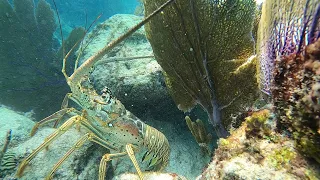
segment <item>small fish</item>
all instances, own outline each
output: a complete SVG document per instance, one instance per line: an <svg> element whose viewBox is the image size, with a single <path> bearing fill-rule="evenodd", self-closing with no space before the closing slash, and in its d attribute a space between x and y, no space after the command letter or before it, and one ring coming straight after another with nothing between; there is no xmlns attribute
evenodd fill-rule
<svg viewBox="0 0 320 180"><path fill-rule="evenodd" d="M6 173L6 172L14 169L17 165L17 159L15 158L15 154L12 152L7 152L8 147L12 137L12 131L10 128L7 133L4 146L0 152L0 177Z"/></svg>
<svg viewBox="0 0 320 180"><path fill-rule="evenodd" d="M4 154L1 160L0 167L0 172L8 171L14 169L17 165L17 160L15 156L15 153L11 152L8 152Z"/></svg>

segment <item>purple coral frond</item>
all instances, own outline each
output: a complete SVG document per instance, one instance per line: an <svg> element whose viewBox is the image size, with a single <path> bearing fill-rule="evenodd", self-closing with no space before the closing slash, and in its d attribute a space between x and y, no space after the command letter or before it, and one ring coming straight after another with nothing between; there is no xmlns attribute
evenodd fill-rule
<svg viewBox="0 0 320 180"><path fill-rule="evenodd" d="M310 32L308 36L308 43L310 44L314 42L314 41L320 37L320 31L318 25L319 25L320 13L320 5L319 3L314 14L312 23L311 24ZM318 27L318 36L316 36L316 33Z"/></svg>
<svg viewBox="0 0 320 180"><path fill-rule="evenodd" d="M299 44L298 47L297 54L299 54L301 52L302 44L304 40L306 32L306 30L308 25L309 19L310 21L310 16L307 17L307 11L309 4L310 0L307 0L306 3L304 11L303 20L304 25L302 31L300 38Z"/></svg>

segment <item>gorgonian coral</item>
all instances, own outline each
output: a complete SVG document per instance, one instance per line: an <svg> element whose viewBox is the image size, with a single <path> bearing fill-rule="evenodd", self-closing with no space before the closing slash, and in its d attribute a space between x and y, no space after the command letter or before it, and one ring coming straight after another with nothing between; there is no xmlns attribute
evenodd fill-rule
<svg viewBox="0 0 320 180"><path fill-rule="evenodd" d="M278 119L278 129L289 131L295 141L298 148L305 154L320 162L320 113L319 109L320 75L320 21L320 2L315 0L297 1L280 1L274 0L265 2L262 12L262 16L258 33L258 49L260 66L261 74L260 72L261 87L265 92L270 93L273 101L275 113Z"/></svg>
<svg viewBox="0 0 320 180"><path fill-rule="evenodd" d="M317 41L307 46L304 52L304 55L300 54L294 54L283 56L278 60L276 61L275 68L274 86L272 90L273 97L276 113L279 118L278 126L282 129L287 129L291 132L293 137L296 141L297 147L307 155L316 159L320 164L320 113L319 108L320 96L319 97L320 88L320 38Z"/></svg>
<svg viewBox="0 0 320 180"><path fill-rule="evenodd" d="M255 1L251 0L244 1L238 0L217 1L195 0L182 0L175 1L173 5L163 11L162 15L154 18L146 26L146 33L154 52L155 57L165 72L166 80L166 84L175 102L180 110L187 111L193 108L196 104L200 104L208 114L210 121L213 125L218 135L225 136L229 133L224 129L231 124L231 120L230 116L244 109L254 101L256 97L257 88L255 78L255 60L248 58L254 53L254 42L252 34L252 29L256 7ZM150 13L164 1L157 0L144 0L146 14Z"/></svg>
<svg viewBox="0 0 320 180"><path fill-rule="evenodd" d="M279 57L290 54L303 52L306 45L314 41L317 36L319 36L319 26L317 26L319 19L319 13L317 9L317 4L320 3L316 0L309 0L297 1L291 0L287 1L275 0L269 0L264 3L258 32L257 49L258 59L257 74L260 87L262 91L270 95L271 93L271 85L273 77L274 62Z"/></svg>

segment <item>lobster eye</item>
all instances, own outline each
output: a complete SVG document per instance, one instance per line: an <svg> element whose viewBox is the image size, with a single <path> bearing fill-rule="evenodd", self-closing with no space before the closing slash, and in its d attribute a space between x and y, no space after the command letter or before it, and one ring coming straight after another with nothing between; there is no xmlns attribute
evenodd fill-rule
<svg viewBox="0 0 320 180"><path fill-rule="evenodd" d="M113 124L112 123L108 123L108 125L109 127L113 127Z"/></svg>

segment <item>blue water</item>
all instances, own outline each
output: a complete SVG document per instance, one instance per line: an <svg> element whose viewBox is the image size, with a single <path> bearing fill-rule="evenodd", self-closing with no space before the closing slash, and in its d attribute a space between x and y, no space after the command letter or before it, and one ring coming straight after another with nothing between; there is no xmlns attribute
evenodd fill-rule
<svg viewBox="0 0 320 180"><path fill-rule="evenodd" d="M138 0L89 0L91 1L85 0L74 0L70 1L60 0L56 0L56 4L61 17L61 20L68 25L72 27L77 26L84 26L91 23L93 21L101 14L103 14L99 20L100 22L105 20L115 14L133 14L135 9L138 4ZM47 1L53 6L52 0Z"/></svg>
<svg viewBox="0 0 320 180"><path fill-rule="evenodd" d="M291 149L293 145L284 143L287 139L283 140L282 136L289 136L285 138L297 138L293 140L302 144L307 138L317 153L310 152L301 148L301 152L306 153L300 155L298 151L293 151L292 154L297 153L299 156L294 155L296 159L292 159L287 163L293 166L287 167L283 166L287 172L281 170L284 174L297 172L298 176L302 171L299 163L303 164L302 168L306 168L305 177L314 175L305 167L309 163L309 159L300 159L305 155L318 161L317 168L320 169L319 164L318 152L320 141L319 105L320 99L319 54L319 41L316 47L306 45L313 43L320 38L320 0L306 0L306 5L297 6L305 9L290 14L294 3L303 1L298 1L289 0L292 4L290 11L280 6L279 10L283 10L283 14L279 13L273 9L267 17L275 15L272 24L267 24L268 20L262 18L262 22L266 23L270 28L270 33L266 33L268 37L264 40L251 38L252 33L257 33L253 26L258 25L260 18L258 11L259 7L241 5L251 1L254 5L254 0L189 0L182 1L176 0L175 6L170 8L177 11L171 14L165 13L170 11L163 10L160 14L161 18L160 20L155 17L149 22L147 31L150 44L142 33L138 34L128 42L123 42L119 45L125 47L119 51L116 50L119 46L109 51L109 57L129 57L130 53L127 54L122 52L137 51L139 55L145 55L150 53L142 54L153 49L154 56L159 60L163 54L168 55L169 59L168 63L170 68L165 69L166 65L159 63L169 78L169 71L173 69L174 73L181 81L183 91L179 94L185 95L187 100L191 98L192 104L195 102L202 106L198 106L191 112L183 112L176 108L176 104L166 91L161 90L169 87L173 93L175 86L166 86L161 72L153 72L150 82L156 85L148 87L158 94L148 97L148 92L144 91L140 82L133 85L128 88L126 83L130 81L130 76L137 77L129 73L122 76L115 81L116 89L105 89L101 92L98 87L98 78L91 77L87 78L86 73L80 73L83 78L80 84L79 90L85 92L79 97L74 89L73 94L70 99L69 107L73 107L82 111L81 117L93 122L91 127L90 123L85 124L85 127L90 127L89 131L104 138L103 140L114 144L127 145L127 140L136 145L142 141L137 139L146 136L149 131L144 131L145 126L138 118L162 132L168 139L171 146L171 155L167 172L173 172L190 177L195 177L201 174L202 170L212 158L211 149L216 150L218 136L214 133L214 128L209 122L223 127L219 119L224 119L214 115L221 112L228 113L225 119L233 121L224 123L233 127L231 129L241 125L246 128L240 128L246 135L246 141L237 140L240 133L233 133L235 138L228 138L231 140L220 141L219 149L214 153L218 164L215 169L207 168L211 171L224 172L220 167L226 167L223 163L235 157L234 152L238 156L250 161L250 163L256 161L259 168L265 161L270 156L278 156L278 152L267 155L263 153L270 151L269 146L264 149L260 147L259 141L268 142L273 149L277 145L282 148L287 146ZM82 33L74 42L69 43L63 43L63 38L67 42L67 38L72 30L82 27L90 32L82 45L83 48L87 43L94 46L88 48L98 51L100 44L90 40L90 38L97 40L103 40L107 39L111 41L117 38L118 33L130 29L122 24L130 24L132 18L132 22L137 20L141 21L143 17L136 17L131 15L127 15L129 18L118 18L123 16L117 16L112 19L112 23L120 26L115 26L108 24L98 24L107 20L114 15L119 14L134 14L142 0L4 0L0 0L0 111L7 113L0 115L0 176L0 180L4 177L10 177L6 179L13 179L14 172L17 168L16 165L34 149L32 141L24 141L29 138L29 133L34 123L61 109L61 103L66 94L70 92L70 88L66 82L66 79L70 86L70 78L66 78L61 72L63 55L66 55L59 48L64 47L68 53L68 46L76 44L75 42L81 42L85 29ZM236 66L238 62L236 58L242 57L242 54L246 54L247 49L242 48L248 44L240 42L242 38L250 44L248 52L256 48L255 40L261 50L254 53L257 53L262 76L260 78L262 88L269 96L264 99L258 99L261 103L257 101L238 103L237 101L245 96L243 100L257 98L254 94L257 89L252 88L254 92L248 91L237 85L243 83L244 88L247 84L255 84L241 72L247 68L255 68L250 65L253 56L248 56L250 61L238 67L236 71L231 71L227 65ZM83 172L89 172L87 167L95 169L96 176L99 171L97 171L100 158L107 151L101 147L93 145L86 149L87 153L75 158L71 169L75 171L70 176L76 176ZM156 134L148 137L150 141L143 139L143 146L147 143L162 142L153 146L153 152L162 152L158 149L165 149L161 155L165 154L168 150L165 138L149 127L150 132ZM61 155L59 148L70 143L77 134L67 130L66 136L57 138L60 145L49 145L49 151L45 151L44 156L51 151L55 155ZM200 136L205 137L205 143L202 143L192 137L195 133L189 130L184 118L187 114L192 120L196 120L191 127L196 130L195 125L199 126L197 130L204 131ZM262 117L260 108L264 108L273 113L268 120L272 121L275 126L277 121L278 129L272 129L268 123L255 125ZM49 161L56 159L49 156L45 163L46 167L38 166L38 168L42 170L29 173L30 177L38 177L42 176L48 167L54 165ZM71 75L74 69L74 64L78 51L69 57L66 67L67 74ZM50 10L45 13L38 13L37 4L42 1L46 1L50 6L53 11ZM112 97L118 98L117 94L112 92L122 93L125 96L131 97L134 100L126 102L126 100L118 99L125 105L123 106L117 101L111 101ZM107 70L113 71L119 74L124 72L113 67L107 65L100 69L97 68L95 72L101 73L101 71ZM257 120L249 122L245 126L242 122L246 120L248 116L254 117L252 114L258 115ZM136 65L130 62L125 62L126 70L133 72ZM8 156L13 156L9 162L11 166L6 172L2 168L8 168L7 164L1 165ZM216 93L219 88L230 87L226 84L238 83L222 93ZM68 115L75 117L74 114L79 114L77 110L71 113L67 112L64 120L69 119ZM234 105L240 108L231 113L228 112L228 108L232 109ZM128 113L124 113L125 107L138 117L137 118ZM57 177L63 177L65 172L61 171L57 171ZM273 94L266 90L272 90L268 85L272 85L275 93ZM154 64L149 63L146 69L149 71ZM1 134L4 134L4 126L8 132L5 138ZM109 39L99 35L100 34L113 36ZM19 113L14 116L11 112L11 108ZM27 116L30 120L26 126L24 122ZM6 153L8 149L16 151L12 154ZM217 65L219 68L211 68L210 63ZM160 7L160 0L153 3ZM295 137L298 132L304 136L299 137ZM207 16L208 12L213 12L213 16ZM114 27L115 31L109 31L109 27ZM54 137L38 133L39 136ZM309 1L315 4L312 6L308 6ZM228 99L226 104L220 99ZM149 10L147 5L146 14L150 14ZM91 87L95 89L99 95L93 93L94 91ZM146 100L150 102L150 106L145 104ZM209 17L211 19L202 20L201 18ZM158 27L158 23L163 23L162 27ZM184 105L176 102L180 108ZM92 167L89 161L97 165ZM246 170L250 173L255 171L250 169ZM21 179L33 179L26 176ZM139 46L147 41L146 46ZM87 130L80 129L80 134ZM278 163L283 163L280 156ZM118 166L113 166L116 168L123 166L123 163ZM246 24L244 18L250 19ZM167 42L161 42L165 39L171 40ZM250 123L254 125L259 127L250 127ZM114 127L115 133L110 135ZM244 52L237 54L236 50ZM146 63L140 63L143 68ZM262 0L255 0L258 4ZM138 80L145 80L137 76ZM233 78L240 78L236 82ZM273 101L267 103L265 99ZM221 96L215 99L216 94ZM30 163L34 165L39 162L34 162ZM201 3L209 5L204 7ZM302 147L296 146L294 150ZM212 6L215 11L210 11ZM187 169L192 167L192 172ZM97 26L99 30L93 30ZM254 29L246 29L247 26ZM277 60L278 65L273 64ZM212 69L217 71L210 73ZM178 94L179 90L172 94ZM266 96L262 92L260 96ZM93 101L87 101L88 97ZM282 152L288 152L283 148ZM221 79L226 81L220 83ZM205 120L203 122L195 119ZM5 125L10 125L10 128L6 127ZM296 67L298 70L291 70ZM102 120L96 121L99 117ZM282 134L275 134L282 131ZM269 9L264 12L264 13L269 12ZM304 48L309 48L307 52ZM303 59L306 63L301 63ZM188 111L190 107L185 107ZM154 141L154 137L159 138ZM27 147L25 143L30 143ZM55 147L59 151L54 151ZM215 165L215 160L211 164ZM77 177L79 180L84 178ZM156 40L159 37L163 39ZM141 90L136 87L142 87ZM268 103L270 103L266 106L262 106ZM92 116L96 118L87 118ZM266 168L267 171L272 168ZM209 179L218 179L210 177ZM92 25L91 29L87 28ZM231 4L235 2L239 4ZM172 52L167 50L175 50ZM215 63L219 61L223 63ZM90 111L94 109L94 113ZM56 120L51 116L52 120ZM228 133L220 133L224 135ZM8 143L10 147L7 149ZM129 167L133 167L131 163ZM315 176L319 177L319 173ZM109 104L114 103L114 106ZM13 4L17 5L15 8ZM107 125L102 127L100 125ZM239 145L238 147L232 145ZM249 158L246 159L247 154ZM236 163L235 167L239 165ZM111 79L103 80L107 81Z"/></svg>
<svg viewBox="0 0 320 180"><path fill-rule="evenodd" d="M92 27L116 14L133 14L137 5L139 4L138 0L55 0L56 8L53 0L46 0L50 5L55 17L56 25L55 32L53 38L52 46L46 46L36 40L44 32L38 32L45 27L41 22L34 22L34 17L36 17L37 7L39 0L24 0L20 1L8 0L11 6L10 10L6 9L4 13L0 17L1 21L0 26L8 27L8 29L1 27L0 34L1 41L5 43L0 45L1 50L0 65L4 70L0 72L0 84L2 91L0 94L0 103L15 107L17 110L25 112L35 108L36 114L43 114L36 118L42 119L49 114L55 112L59 107L63 97L69 91L61 72L61 63L57 61L56 66L52 66L55 56L62 43L56 10L59 14L64 38L68 37L70 32L76 27L83 27L87 29L94 22ZM28 10L27 3L33 4L31 8L34 8L34 12L28 11L34 15L24 15L16 20L15 15L11 15L12 11L18 11L18 14L22 14L23 9ZM23 4L22 7L13 7L18 3ZM37 24L36 27L29 26L29 24ZM15 45L23 40L24 44ZM39 100L35 101L34 96L38 96ZM2 5L7 4L4 0ZM99 15L102 16L96 20ZM16 24L15 21L21 21ZM52 89L55 93L51 93Z"/></svg>

